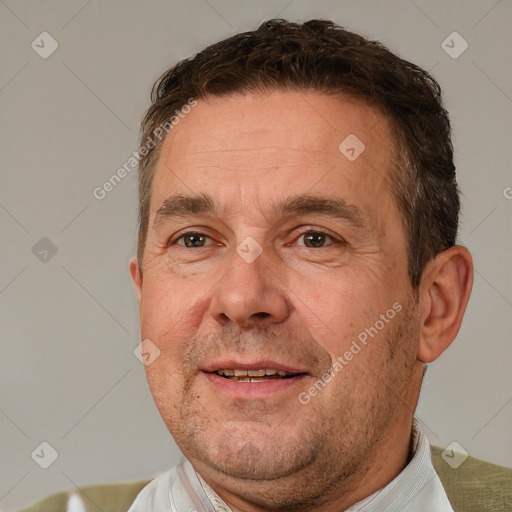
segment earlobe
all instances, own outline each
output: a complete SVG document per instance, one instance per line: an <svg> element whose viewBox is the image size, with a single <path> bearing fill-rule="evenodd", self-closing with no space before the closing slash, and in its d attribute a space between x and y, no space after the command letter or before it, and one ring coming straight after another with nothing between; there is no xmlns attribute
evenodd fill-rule
<svg viewBox="0 0 512 512"><path fill-rule="evenodd" d="M437 255L425 270L420 287L420 295L422 319L418 352L418 359L425 363L430 363L439 357L449 346L455 338L461 325L471 291L473 280L473 264L471 255L467 249L461 246L454 246Z"/></svg>
<svg viewBox="0 0 512 512"><path fill-rule="evenodd" d="M140 306L142 294L142 277L136 256L133 256L130 261L129 267L130 271L130 274L136 290L137 299Z"/></svg>

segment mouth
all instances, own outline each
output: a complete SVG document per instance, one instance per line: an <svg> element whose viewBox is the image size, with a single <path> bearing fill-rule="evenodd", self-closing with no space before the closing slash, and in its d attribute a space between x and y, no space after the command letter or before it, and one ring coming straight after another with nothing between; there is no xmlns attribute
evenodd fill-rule
<svg viewBox="0 0 512 512"><path fill-rule="evenodd" d="M294 373L279 369L272 368L250 369L250 370L239 368L225 368L223 369L218 369L212 372L210 372L226 379L237 382L245 382L256 383L274 380L288 379L302 375L304 375L304 372Z"/></svg>
<svg viewBox="0 0 512 512"><path fill-rule="evenodd" d="M263 400L275 396L279 393L294 389L305 378L312 375L303 368L269 360L259 360L248 363L226 358L212 363L202 368L202 373L213 388L215 393L221 393L236 399Z"/></svg>

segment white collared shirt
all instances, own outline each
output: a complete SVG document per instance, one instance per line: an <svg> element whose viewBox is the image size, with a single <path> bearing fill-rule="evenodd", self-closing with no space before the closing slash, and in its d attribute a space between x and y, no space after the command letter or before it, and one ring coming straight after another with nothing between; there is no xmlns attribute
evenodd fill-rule
<svg viewBox="0 0 512 512"><path fill-rule="evenodd" d="M346 512L453 512L441 482L431 463L430 445L418 422L413 420L413 457L400 474L386 486L349 508ZM128 512L233 512L230 508L197 473L185 458L179 464L167 472L157 477L142 490Z"/></svg>
<svg viewBox="0 0 512 512"><path fill-rule="evenodd" d="M439 478L432 465L430 445L418 422L414 419L412 427L412 450L414 454L411 460L398 476L383 488L349 508L346 512L454 512Z"/></svg>

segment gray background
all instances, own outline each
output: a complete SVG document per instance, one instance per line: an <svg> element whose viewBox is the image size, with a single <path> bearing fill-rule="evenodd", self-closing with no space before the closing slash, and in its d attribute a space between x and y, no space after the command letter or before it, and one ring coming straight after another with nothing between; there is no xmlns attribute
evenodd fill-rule
<svg viewBox="0 0 512 512"><path fill-rule="evenodd" d="M142 366L132 353L139 341L136 303L128 272L128 261L135 248L136 174L132 172L100 201L92 193L123 165L137 146L139 120L149 104L149 91L155 79L173 63L228 35L255 27L265 19L281 16L289 19L328 18L386 44L401 55L431 71L444 87L446 102L452 117L459 180L464 195L461 241L472 250L476 266L475 287L465 322L456 342L428 372L418 412L432 441L444 447L455 440L471 454L505 465L512 465L512 345L510 341L512 302L510 255L512 251L510 156L512 126L511 43L512 4L510 0L452 1L337 1L271 0L255 2L226 0L160 1L46 1L0 0L0 37L3 44L0 69L1 147L0 225L1 229L0 302L1 314L0 420L1 438L0 507L3 511L18 508L45 494L77 485L150 477L172 465L178 455L147 390ZM470 46L457 59L452 58L441 45L456 30ZM34 40L47 51L50 43L37 37L46 30L60 46L45 60L30 46ZM45 440L58 452L58 459L45 471L34 461L49 462L52 451L43 445L32 459L31 453ZM456 53L464 42L452 38L447 43Z"/></svg>

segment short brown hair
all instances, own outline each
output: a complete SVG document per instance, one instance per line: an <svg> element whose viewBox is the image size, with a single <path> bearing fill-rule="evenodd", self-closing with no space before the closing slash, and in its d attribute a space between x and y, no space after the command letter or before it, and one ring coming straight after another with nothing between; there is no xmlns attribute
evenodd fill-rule
<svg viewBox="0 0 512 512"><path fill-rule="evenodd" d="M264 22L257 30L238 34L208 47L194 56L181 61L162 75L153 86L152 103L141 124L141 142L151 139L156 128L165 123L192 98L197 100L215 96L284 90L316 91L347 96L360 100L380 110L390 122L394 135L394 156L388 181L400 211L408 239L409 274L413 288L417 289L425 265L438 253L455 244L460 206L453 159L450 123L442 102L440 86L428 72L392 53L383 45L346 30L330 21L312 20L301 24L277 19ZM139 232L137 256L141 270L148 225L151 190L155 165L163 139L139 161Z"/></svg>

